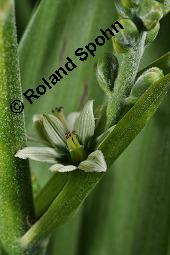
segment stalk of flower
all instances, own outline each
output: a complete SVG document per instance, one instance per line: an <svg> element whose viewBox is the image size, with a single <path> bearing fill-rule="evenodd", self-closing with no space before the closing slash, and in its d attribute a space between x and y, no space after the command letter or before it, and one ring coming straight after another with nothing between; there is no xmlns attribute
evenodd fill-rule
<svg viewBox="0 0 170 255"><path fill-rule="evenodd" d="M53 111L53 114L43 115L38 115L34 117L34 123L38 134L43 144L48 144L48 146L38 147L27 147L22 149L17 152L15 156L23 159L27 159L27 158L38 161L51 163L53 165L48 169L53 172L68 172L73 171L78 169L87 172L104 172L108 169L102 152L99 150L95 150L95 147L93 153L91 146L95 129L95 120L93 112L93 100L87 102L83 109L80 113L71 113L66 120L64 115L63 108L58 108Z"/></svg>

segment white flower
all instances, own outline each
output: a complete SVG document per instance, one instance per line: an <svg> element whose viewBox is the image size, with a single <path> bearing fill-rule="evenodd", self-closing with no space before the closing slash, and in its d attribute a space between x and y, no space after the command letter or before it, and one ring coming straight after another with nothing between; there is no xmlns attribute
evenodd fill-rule
<svg viewBox="0 0 170 255"><path fill-rule="evenodd" d="M108 169L103 154L100 150L96 150L92 152L91 147L93 137L95 129L95 121L93 111L93 101L88 101L80 113L76 112L71 113L67 118L67 121L64 117L63 108L58 108L53 111L53 114L43 115L38 115L34 116L33 121L41 142L46 147L27 147L22 149L17 152L15 156L24 159L28 158L34 160L51 163L53 164L49 169L50 171L55 172L68 172L73 171L78 169L87 172L104 172Z"/></svg>

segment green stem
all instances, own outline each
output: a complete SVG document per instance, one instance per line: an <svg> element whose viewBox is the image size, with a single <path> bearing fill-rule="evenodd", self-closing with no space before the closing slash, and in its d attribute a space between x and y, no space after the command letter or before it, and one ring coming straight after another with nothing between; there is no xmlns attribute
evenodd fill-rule
<svg viewBox="0 0 170 255"><path fill-rule="evenodd" d="M109 98L107 109L107 119L106 128L109 128L116 119L118 116L124 103L124 101L125 97L129 94L132 87L134 83L138 70L141 58L143 54L146 35L146 32L143 32L139 38L138 41L134 47L129 49L128 52L123 54L122 57L121 62L119 65L119 69L118 76L115 82L113 96Z"/></svg>
<svg viewBox="0 0 170 255"><path fill-rule="evenodd" d="M40 192L35 199L35 211L36 217L37 219L41 217L42 215L48 208L53 201L61 191L66 183L68 179L68 175L66 174L56 173L47 183Z"/></svg>
<svg viewBox="0 0 170 255"><path fill-rule="evenodd" d="M14 5L12 0L1 0L0 3L0 78L0 151L0 239L7 255L16 255L23 254L17 242L18 238L25 233L28 228L27 219L34 216L33 211L33 203L29 169L28 162L18 159L14 156L17 151L25 146L25 135L23 114L14 114L10 109L10 105L13 100L17 99L21 100L21 92L17 54L16 33L14 15Z"/></svg>

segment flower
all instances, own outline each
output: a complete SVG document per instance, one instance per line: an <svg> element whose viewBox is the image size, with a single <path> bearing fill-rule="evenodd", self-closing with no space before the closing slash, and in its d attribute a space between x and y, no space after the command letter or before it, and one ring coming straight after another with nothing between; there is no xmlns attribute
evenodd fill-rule
<svg viewBox="0 0 170 255"><path fill-rule="evenodd" d="M53 164L49 169L50 171L55 172L68 172L73 171L78 169L87 172L105 172L107 168L103 153L99 150L91 151L92 142L95 129L95 121L93 111L93 101L91 100L86 103L83 109L80 113L76 112L71 113L66 119L64 115L63 108L56 108L51 114L43 115L35 115L33 119L34 124L41 142L45 146L41 147L27 147L22 149L17 152L15 156L24 159L28 158L34 160L43 162L47 162Z"/></svg>

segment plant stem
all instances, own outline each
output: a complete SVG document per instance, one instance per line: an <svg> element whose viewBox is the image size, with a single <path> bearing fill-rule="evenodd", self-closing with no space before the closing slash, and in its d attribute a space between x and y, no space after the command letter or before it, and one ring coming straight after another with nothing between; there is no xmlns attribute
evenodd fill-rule
<svg viewBox="0 0 170 255"><path fill-rule="evenodd" d="M143 54L146 35L146 32L143 32L139 37L138 41L135 46L129 49L127 53L122 54L122 57L121 62L119 65L119 69L118 76L116 79L114 87L114 91L112 97L109 98L107 109L107 118L106 129L110 127L116 120L121 110L125 97L129 94L132 87L134 83L138 70L141 58Z"/></svg>
<svg viewBox="0 0 170 255"><path fill-rule="evenodd" d="M42 215L48 208L53 201L61 191L66 183L68 179L68 174L60 173L56 173L47 183L40 192L35 199L35 214L37 219L41 217Z"/></svg>
<svg viewBox="0 0 170 255"><path fill-rule="evenodd" d="M12 0L1 0L0 3L0 124L0 200L0 238L5 251L9 255L16 255L23 254L18 244L17 239L28 229L27 218L34 216L33 211L33 203L29 169L28 162L18 159L14 156L17 151L25 146L25 135L23 114L14 114L10 109L10 105L13 100L17 99L21 100L21 92L17 54L16 33L14 15L14 5Z"/></svg>

